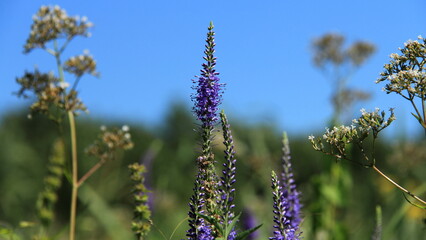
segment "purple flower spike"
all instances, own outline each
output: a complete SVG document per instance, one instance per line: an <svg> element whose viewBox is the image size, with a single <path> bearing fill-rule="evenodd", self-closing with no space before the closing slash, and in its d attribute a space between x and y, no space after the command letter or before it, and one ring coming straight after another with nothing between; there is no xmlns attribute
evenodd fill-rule
<svg viewBox="0 0 426 240"><path fill-rule="evenodd" d="M216 64L216 57L213 55L215 51L214 48L215 47L214 36L215 34L213 30L214 26L211 22L208 28L209 32L207 33L206 48L204 52L206 56L202 58L207 62L202 65L201 76L196 80L192 81L197 85L192 88L196 90L196 94L192 96L192 100L194 101L194 105L193 109L196 115L197 119L201 121L203 129L212 129L215 123L218 119L217 115L218 107L221 102L222 84L218 82L220 79L216 76L220 74L216 72L214 68Z"/></svg>
<svg viewBox="0 0 426 240"><path fill-rule="evenodd" d="M243 212L242 219L243 228L246 229L251 229L257 226L257 221L254 214L253 213L250 209L246 208ZM256 231L247 236L246 240L253 240L257 239L258 235L258 232Z"/></svg>
<svg viewBox="0 0 426 240"><path fill-rule="evenodd" d="M281 175L281 181L282 185L283 196L287 201L288 206L288 210L286 213L286 218L289 220L290 224L295 231L297 231L300 229L301 217L301 211L302 205L300 204L299 197L300 193L296 189L296 187L292 170L290 150L289 143L286 133L284 133L283 136L283 149L282 147L283 152L282 161L283 171Z"/></svg>
<svg viewBox="0 0 426 240"><path fill-rule="evenodd" d="M227 240L235 240L237 236L237 231L236 233L235 229L233 229L228 236Z"/></svg>
<svg viewBox="0 0 426 240"><path fill-rule="evenodd" d="M288 209L288 201L284 198L282 188L275 172L272 170L272 179L273 201L274 225L275 231L273 232L274 236L269 238L271 240L298 240L298 237L296 236L295 229L291 226L290 222L286 217Z"/></svg>
<svg viewBox="0 0 426 240"><path fill-rule="evenodd" d="M204 236L206 231L204 223L204 219L196 214L203 214L204 212L203 208L205 204L205 199L204 188L201 183L204 177L204 173L202 171L198 173L193 191L193 195L191 196L189 205L190 209L188 213L189 220L188 221L190 229L188 230L186 235L188 238L188 240L197 240L201 239L200 236L204 230ZM197 161L202 161L204 157L199 157ZM202 239L207 239L206 237Z"/></svg>
<svg viewBox="0 0 426 240"><path fill-rule="evenodd" d="M198 229L199 235L197 239L198 240L214 240L210 226L202 224Z"/></svg>

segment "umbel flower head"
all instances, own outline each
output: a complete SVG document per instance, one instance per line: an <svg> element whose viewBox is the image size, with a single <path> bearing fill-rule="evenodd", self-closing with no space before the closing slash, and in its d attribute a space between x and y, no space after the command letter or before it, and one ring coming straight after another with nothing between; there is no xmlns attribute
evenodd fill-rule
<svg viewBox="0 0 426 240"><path fill-rule="evenodd" d="M91 36L87 29L93 26L93 24L87 20L87 17L77 17L79 16L72 17L68 16L65 10L56 5L57 6L42 6L39 10L33 17L33 24L31 27L30 35L24 47L25 49L25 54L36 48L45 48L46 43L52 40L61 38L69 41L73 38L78 35L87 37Z"/></svg>
<svg viewBox="0 0 426 240"><path fill-rule="evenodd" d="M380 74L381 76L375 83L386 82L386 86L382 89L388 94L393 92L400 95L406 100L410 101L416 112L411 114L417 119L422 126L426 129L426 120L423 112L426 94L426 41L423 37L419 36L417 40L414 41L410 40L404 44L404 48L399 48L401 54L394 53L390 55L390 63L384 66L385 70ZM421 106L418 106L415 99L417 96L421 101Z"/></svg>
<svg viewBox="0 0 426 240"><path fill-rule="evenodd" d="M116 128L108 129L104 126L101 127L101 134L99 134L98 139L91 145L86 149L86 153L91 156L97 157L100 161L110 161L114 159L115 155L118 150L128 150L133 147L133 143L131 139L131 135L129 132L129 128L126 124L120 129Z"/></svg>
<svg viewBox="0 0 426 240"><path fill-rule="evenodd" d="M408 100L416 96L423 99L426 94L426 74L425 70L426 58L426 40L419 35L418 40L406 42L404 48L400 49L402 55L394 53L390 55L391 60L389 64L384 64L385 71L380 74L381 76L375 83L383 82L387 82L387 83L383 90L387 93L393 92L399 94Z"/></svg>
<svg viewBox="0 0 426 240"><path fill-rule="evenodd" d="M58 69L58 75L57 77L52 73L47 74L38 72L37 68L34 72L26 72L24 76L16 79L17 83L21 85L21 88L16 95L20 96L27 97L26 92L32 92L36 95L37 100L31 107L32 113L39 113L46 114L51 119L58 122L62 120L63 111L67 112L70 111L77 115L79 111L88 112L86 107L78 96L77 87L79 80L84 74L99 75L96 71L96 61L86 52L82 55L76 57L72 57L62 64L61 55L72 39L77 36L90 36L88 30L93 24L86 19L88 17L68 16L65 10L56 5L55 7L47 6L42 6L34 16L30 34L24 46L24 53L29 53L32 49L40 48L44 50L55 57ZM70 83L65 80L63 72L64 70L76 76L76 79L69 89ZM47 46L50 42L51 47Z"/></svg>
<svg viewBox="0 0 426 240"><path fill-rule="evenodd" d="M312 135L308 138L313 146L314 150L322 152L328 155L334 156L339 160L343 159L350 160L348 157L348 145L353 144L362 150L362 146L363 142L369 135L373 135L373 142L377 137L380 132L391 124L395 119L393 109L390 109L390 115L386 120L384 111L380 111L377 107L374 111L370 112L365 111L365 109L361 109L362 114L358 119L354 119L352 125L348 126L343 125L339 127L333 127L333 129L326 129L326 131L322 137L316 137ZM374 163L374 158L370 159L364 154L363 155L367 163L366 167L367 167ZM324 145L328 145L328 148Z"/></svg>
<svg viewBox="0 0 426 240"><path fill-rule="evenodd" d="M30 96L27 92L33 92L36 96L38 100L31 105L31 113L41 113L49 115L51 108L55 107L69 111L77 112L78 111L87 111L87 109L80 99L79 99L75 90L66 91L69 86L68 82L61 81L51 73L41 73L36 68L34 72L25 72L24 76L15 79L16 81L21 87L17 93L17 96L27 98Z"/></svg>
<svg viewBox="0 0 426 240"><path fill-rule="evenodd" d="M205 56L203 57L206 62L202 64L201 76L199 76L197 80L193 80L195 86L192 88L196 90L196 94L191 97L194 102L193 112L195 112L197 119L202 122L202 128L212 128L214 124L218 119L217 113L218 107L221 102L222 85L219 81L218 72L214 69L216 64L216 57L214 57L215 48L214 36L215 34L213 30L214 27L212 23L209 24L206 42Z"/></svg>
<svg viewBox="0 0 426 240"><path fill-rule="evenodd" d="M75 56L68 59L64 64L64 70L75 75L76 77L80 77L86 73L88 73L94 76L98 76L100 74L96 72L96 62L93 58L89 53L88 51L84 51L84 55Z"/></svg>

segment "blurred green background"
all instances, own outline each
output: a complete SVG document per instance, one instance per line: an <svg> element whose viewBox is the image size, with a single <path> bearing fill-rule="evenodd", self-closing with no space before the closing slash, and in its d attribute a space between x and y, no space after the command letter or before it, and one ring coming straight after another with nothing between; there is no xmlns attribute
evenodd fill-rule
<svg viewBox="0 0 426 240"><path fill-rule="evenodd" d="M190 110L182 104L170 106L166 119L156 127L129 123L135 147L114 161L106 164L83 185L79 193L77 228L77 239L133 239L130 227L132 208L131 183L127 166L137 160L147 165L146 185L152 191L151 196L154 227L147 239L183 239L188 226L185 220L196 171L195 161L199 147L194 120ZM412 206L404 200L402 194L372 171L345 162L339 163L314 151L307 140L307 136L290 136L293 166L297 185L302 194L304 221L302 227L304 239L370 239L375 227L375 207L381 205L383 212L383 239L426 239L425 211ZM47 161L54 139L59 135L54 124L40 115L27 120L27 108L4 114L0 124L0 196L0 226L13 229L26 240L37 231L37 227L20 228L18 224L22 221L36 222L35 205L37 195L42 189ZM273 125L231 122L237 154L236 210L253 213L257 223L263 223L257 239L266 239L272 233L272 200L269 177L271 170L280 171L281 143L282 131ZM425 142L421 139L406 140L402 137L380 138L377 150L378 166L406 187L423 196L426 191L426 167L424 163L426 156ZM100 125L122 126L124 122L107 122L103 119L96 120L81 116L77 121L80 173L88 170L97 161L84 155L84 150L98 134ZM59 191L59 200L56 207L56 218L49 232L59 239L66 239L67 225L69 214L70 184L66 180ZM341 182L351 187L347 191L343 185L333 183L333 175L339 173L328 171L334 169L347 169L350 174ZM328 223L317 221L330 221L328 208L333 208L333 214L339 233L330 234L323 231ZM222 161L222 148L220 133L215 138L218 162ZM67 165L71 153L67 147ZM360 153L352 152L355 157Z"/></svg>

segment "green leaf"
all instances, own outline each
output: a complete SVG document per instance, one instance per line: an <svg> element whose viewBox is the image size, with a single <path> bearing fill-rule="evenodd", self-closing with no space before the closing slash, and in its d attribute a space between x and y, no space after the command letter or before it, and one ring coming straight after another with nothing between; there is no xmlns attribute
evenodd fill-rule
<svg viewBox="0 0 426 240"><path fill-rule="evenodd" d="M421 209L426 209L426 206L422 206L412 202L408 199L405 193L403 193L403 195L406 201L410 204Z"/></svg>
<svg viewBox="0 0 426 240"><path fill-rule="evenodd" d="M261 224L253 228L245 230L245 231L238 233L235 239L238 240L242 240L249 236L248 235L252 233L261 227L264 224Z"/></svg>
<svg viewBox="0 0 426 240"><path fill-rule="evenodd" d="M223 234L226 238L230 234L232 230L235 226L238 221L238 220L241 215L241 213L235 216L231 219L231 223L230 224L226 224L226 226L225 233Z"/></svg>

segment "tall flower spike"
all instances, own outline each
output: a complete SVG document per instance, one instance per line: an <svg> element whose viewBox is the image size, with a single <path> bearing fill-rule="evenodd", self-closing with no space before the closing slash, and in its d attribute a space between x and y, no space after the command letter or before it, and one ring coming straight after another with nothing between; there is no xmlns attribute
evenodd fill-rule
<svg viewBox="0 0 426 240"><path fill-rule="evenodd" d="M213 54L215 45L214 40L213 24L211 22L207 34L206 45L204 60L206 60L201 71L201 75L198 79L193 81L195 85L193 88L197 92L190 97L194 103L193 110L198 120L202 121L199 131L201 135L202 153L203 158L201 163L199 161L199 170L204 172L200 181L202 185L205 196L205 205L206 215L218 218L217 195L219 181L215 171L215 161L212 149L212 133L214 130L214 126L218 118L217 114L218 106L221 101L221 85L217 76L219 74L215 70L216 59ZM213 226L210 226L213 233L217 233Z"/></svg>
<svg viewBox="0 0 426 240"><path fill-rule="evenodd" d="M186 235L188 238L188 240L198 240L200 237L200 229L202 232L205 228L204 219L196 214L204 214L205 199L204 188L202 182L205 177L205 171L199 169L197 177L195 181L195 185L193 189L193 194L190 199L189 206L190 209L188 213L188 217L189 229ZM196 160L200 163L203 162L205 157L201 156ZM205 231L202 233L205 234Z"/></svg>
<svg viewBox="0 0 426 240"><path fill-rule="evenodd" d="M151 212L148 206L148 199L147 190L144 184L145 179L143 175L145 171L145 166L138 163L133 164L128 166L131 172L131 180L133 181L134 185L132 192L134 199L135 206L134 213L134 218L132 222L132 230L137 238L139 240L143 240L149 232L151 228L152 223L151 218Z"/></svg>
<svg viewBox="0 0 426 240"><path fill-rule="evenodd" d="M272 170L272 185L273 201L274 225L275 231L273 232L274 236L269 238L271 240L291 240L298 239L295 236L295 229L291 226L290 222L286 217L288 209L288 201L284 198L282 188L275 172Z"/></svg>
<svg viewBox="0 0 426 240"><path fill-rule="evenodd" d="M193 88L197 91L195 95L192 96L194 103L193 109L196 115L197 119L201 121L203 129L207 128L212 129L215 123L218 119L217 114L218 106L221 102L222 85L219 81L219 73L215 71L216 57L214 57L215 47L214 37L215 33L213 30L214 26L211 22L208 30L205 48L204 54L205 53L204 59L207 63L203 63L201 73L197 80L193 80L194 84L197 84Z"/></svg>
<svg viewBox="0 0 426 240"><path fill-rule="evenodd" d="M235 177L236 171L236 163L234 146L232 134L228 120L223 110L220 114L223 131L224 142L223 142L226 148L224 151L226 161L223 165L224 169L222 172L221 183L220 195L221 206L223 210L224 224L228 223L234 216L232 210L235 206L233 203L235 193L235 189L233 186L236 181Z"/></svg>
<svg viewBox="0 0 426 240"><path fill-rule="evenodd" d="M62 178L64 169L65 157L65 149L64 142L60 139L58 139L54 142L52 154L49 158L48 169L48 174L44 180L44 187L43 191L39 195L36 204L38 215L43 226L46 228L48 227L54 218L54 208L58 198L57 190L61 187L62 183Z"/></svg>
<svg viewBox="0 0 426 240"><path fill-rule="evenodd" d="M286 217L289 221L292 228L296 231L300 230L301 217L301 205L299 199L300 194L297 190L292 169L290 149L288 138L286 133L284 131L283 138L283 145L282 152L283 150L282 163L283 171L281 175L282 187L283 192L283 196L287 201L288 207L288 211L286 211Z"/></svg>

